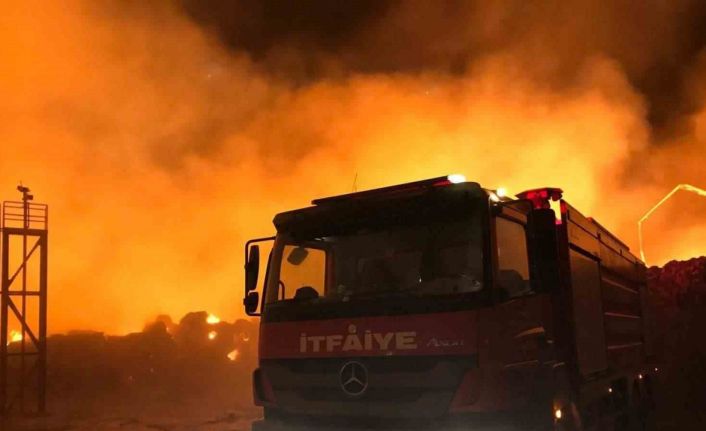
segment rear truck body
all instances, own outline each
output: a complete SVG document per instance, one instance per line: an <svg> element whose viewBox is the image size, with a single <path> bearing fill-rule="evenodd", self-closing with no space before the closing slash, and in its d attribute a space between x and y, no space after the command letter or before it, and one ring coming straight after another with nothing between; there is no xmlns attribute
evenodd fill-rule
<svg viewBox="0 0 706 431"><path fill-rule="evenodd" d="M276 215L276 237L249 240L246 246L246 312L260 317L259 366L252 376L255 403L264 408L264 420L255 423L252 429L381 428L448 427L466 429L505 424L521 429L626 429L643 426L649 418L654 378L648 292L644 264L616 237L562 199L561 189L532 189L511 200L455 175L314 201L313 206ZM263 282L258 284L260 242L273 241Z"/></svg>

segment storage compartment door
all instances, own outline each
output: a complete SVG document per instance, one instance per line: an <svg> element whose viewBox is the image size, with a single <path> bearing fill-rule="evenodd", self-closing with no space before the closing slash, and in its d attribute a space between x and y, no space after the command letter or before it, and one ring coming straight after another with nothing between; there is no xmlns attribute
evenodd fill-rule
<svg viewBox="0 0 706 431"><path fill-rule="evenodd" d="M570 256L572 290L577 361L580 374L585 377L597 372L605 370L607 366L607 356L605 342L604 320L601 293L601 282L599 266L599 262L571 249Z"/></svg>

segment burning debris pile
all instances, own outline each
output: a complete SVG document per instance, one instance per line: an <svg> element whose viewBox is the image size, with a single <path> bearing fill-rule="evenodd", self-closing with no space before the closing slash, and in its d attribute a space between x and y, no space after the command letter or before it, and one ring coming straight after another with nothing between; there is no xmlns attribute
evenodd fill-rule
<svg viewBox="0 0 706 431"><path fill-rule="evenodd" d="M671 261L663 267L650 267L648 275L649 281L657 298L659 305L678 308L684 310L692 306L703 306L706 301L706 257L699 257L684 261Z"/></svg>
<svg viewBox="0 0 706 431"><path fill-rule="evenodd" d="M660 268L651 267L648 274L654 308L656 344L658 356L662 369L662 385L665 397L661 402L660 411L666 423L670 423L673 429L702 429L706 422L706 412L702 409L706 404L706 347L703 340L706 329L706 256L683 261L673 261ZM700 428L692 428L696 424L700 424Z"/></svg>
<svg viewBox="0 0 706 431"><path fill-rule="evenodd" d="M50 337L48 341L48 360L50 364L50 380L55 391L63 396L84 391L90 392L94 390L102 392L107 388L136 391L151 387L162 388L176 396L180 393L195 394L199 392L213 393L214 386L228 386L223 390L232 396L234 405L244 397L245 404L249 403L249 373L256 361L256 342L257 326L246 320L238 320L232 325L204 312L187 313L177 325L167 316L159 316L154 322L147 325L143 332L120 336L107 336L101 333L77 332Z"/></svg>
<svg viewBox="0 0 706 431"><path fill-rule="evenodd" d="M234 421L241 421L253 415L250 381L251 372L256 363L257 345L257 324L242 319L230 324L204 312L194 312L186 315L176 324L167 316L160 316L141 332L120 336L110 336L96 332L74 332L48 337L49 387L49 415L52 421L58 421L63 424L74 424L83 420L107 420L131 418L138 422L158 423L170 429L181 429L165 425L174 420L190 422L195 430L200 423L210 423L211 429L216 429L213 420L229 422L232 430ZM19 343L13 343L10 348L19 348Z"/></svg>

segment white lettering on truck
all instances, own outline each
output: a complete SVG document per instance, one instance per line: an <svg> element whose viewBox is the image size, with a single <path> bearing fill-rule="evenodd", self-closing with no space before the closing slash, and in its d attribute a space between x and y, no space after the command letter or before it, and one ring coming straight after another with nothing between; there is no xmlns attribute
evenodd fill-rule
<svg viewBox="0 0 706 431"><path fill-rule="evenodd" d="M417 333L413 331L389 332L373 332L367 329L362 337L357 333L357 329L355 325L348 325L348 334L344 335L309 336L305 333L300 333L299 347L300 353L314 352L355 351L368 351L379 350L383 351L394 350L413 350L418 348L416 339Z"/></svg>

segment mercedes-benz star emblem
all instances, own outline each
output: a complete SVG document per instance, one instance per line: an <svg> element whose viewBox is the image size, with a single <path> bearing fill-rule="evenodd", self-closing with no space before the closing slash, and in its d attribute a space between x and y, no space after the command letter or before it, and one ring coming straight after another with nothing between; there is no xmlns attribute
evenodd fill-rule
<svg viewBox="0 0 706 431"><path fill-rule="evenodd" d="M349 396L360 396L367 390L368 384L368 370L362 363L355 361L349 361L342 366L339 373L340 382L342 390Z"/></svg>

